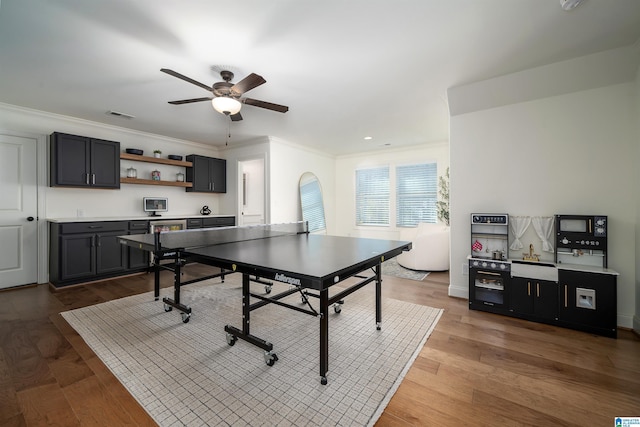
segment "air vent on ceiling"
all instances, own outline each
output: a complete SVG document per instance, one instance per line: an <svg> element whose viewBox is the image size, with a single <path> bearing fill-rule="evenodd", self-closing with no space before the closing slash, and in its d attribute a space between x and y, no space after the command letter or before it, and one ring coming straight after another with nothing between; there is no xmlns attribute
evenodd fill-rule
<svg viewBox="0 0 640 427"><path fill-rule="evenodd" d="M135 116L124 113L111 110L107 112L107 114L118 117L122 118L131 119L135 118Z"/></svg>

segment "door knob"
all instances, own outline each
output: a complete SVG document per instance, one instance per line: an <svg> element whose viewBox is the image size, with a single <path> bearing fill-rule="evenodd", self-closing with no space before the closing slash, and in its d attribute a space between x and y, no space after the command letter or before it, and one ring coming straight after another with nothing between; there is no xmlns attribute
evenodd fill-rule
<svg viewBox="0 0 640 427"><path fill-rule="evenodd" d="M34 217L30 216L28 218L27 216L27 221L31 221L30 222L34 220Z"/></svg>

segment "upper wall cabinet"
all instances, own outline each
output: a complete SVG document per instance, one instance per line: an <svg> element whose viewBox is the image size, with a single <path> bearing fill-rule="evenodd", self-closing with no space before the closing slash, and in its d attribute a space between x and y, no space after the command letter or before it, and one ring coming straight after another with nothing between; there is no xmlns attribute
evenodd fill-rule
<svg viewBox="0 0 640 427"><path fill-rule="evenodd" d="M186 175L187 181L192 182L193 186L185 191L192 192L226 193L226 160L222 159L213 158L197 155L189 155L185 157L188 162L192 162L192 167L186 167Z"/></svg>
<svg viewBox="0 0 640 427"><path fill-rule="evenodd" d="M50 170L50 186L69 186L76 187L120 189L120 142L110 141L55 132L51 135Z"/></svg>

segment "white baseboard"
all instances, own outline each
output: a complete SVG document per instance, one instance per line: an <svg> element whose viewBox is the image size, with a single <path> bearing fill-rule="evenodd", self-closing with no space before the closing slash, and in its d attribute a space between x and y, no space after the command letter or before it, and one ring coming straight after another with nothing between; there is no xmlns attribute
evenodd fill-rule
<svg viewBox="0 0 640 427"><path fill-rule="evenodd" d="M638 315L634 315L633 318L633 329L636 333L640 334L640 318Z"/></svg>
<svg viewBox="0 0 640 427"><path fill-rule="evenodd" d="M467 283L465 286L461 286L451 285L451 283L448 289L448 295L451 297L455 297L459 298L468 299L469 297L469 288Z"/></svg>

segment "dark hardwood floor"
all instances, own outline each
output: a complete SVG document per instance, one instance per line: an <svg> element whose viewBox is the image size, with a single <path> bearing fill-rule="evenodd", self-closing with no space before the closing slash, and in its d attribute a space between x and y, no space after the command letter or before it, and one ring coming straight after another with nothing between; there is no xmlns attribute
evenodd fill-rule
<svg viewBox="0 0 640 427"><path fill-rule="evenodd" d="M615 416L640 416L640 341L631 331L620 331L618 340L476 311L470 311L466 300L447 297L448 273L432 273L422 283L384 276L384 296L444 309L444 314L378 422L377 426L457 426L461 425L492 426L552 425L611 426ZM46 284L0 292L0 426L58 425L63 426L135 426L156 425L153 421L61 316L59 312L152 290L152 275L144 274L52 292ZM192 265L185 268L187 276L201 272L202 266ZM163 283L173 283L168 274Z"/></svg>

